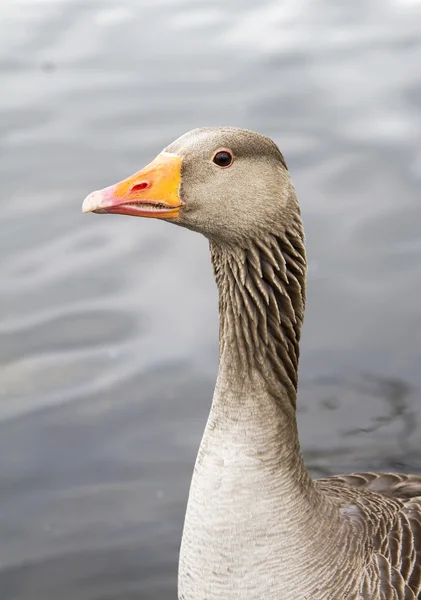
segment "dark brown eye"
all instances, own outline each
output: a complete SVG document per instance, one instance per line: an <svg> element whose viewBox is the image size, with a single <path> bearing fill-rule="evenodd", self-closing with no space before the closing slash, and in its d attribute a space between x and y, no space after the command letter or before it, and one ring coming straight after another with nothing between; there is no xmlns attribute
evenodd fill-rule
<svg viewBox="0 0 421 600"><path fill-rule="evenodd" d="M216 153L213 158L213 162L220 167L224 168L228 167L232 164L233 160L233 156L230 152L225 150L221 150Z"/></svg>

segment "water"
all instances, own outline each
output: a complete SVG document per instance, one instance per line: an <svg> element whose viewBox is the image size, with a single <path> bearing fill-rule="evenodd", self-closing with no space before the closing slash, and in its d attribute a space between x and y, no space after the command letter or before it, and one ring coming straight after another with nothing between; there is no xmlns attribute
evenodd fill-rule
<svg viewBox="0 0 421 600"><path fill-rule="evenodd" d="M193 126L228 124L256 129L276 139L286 157L302 204L310 262L308 306L302 348L299 426L306 458L315 475L357 469L395 469L421 472L421 367L421 207L419 196L421 173L421 3L408 0L356 0L352 2L292 0L197 3L192 0L18 0L0 5L0 336L0 595L2 600L161 600L175 598L177 554L190 475L209 406L217 365L216 294L204 238L157 221L80 214L81 201L90 190L118 181L150 161L170 141Z"/></svg>

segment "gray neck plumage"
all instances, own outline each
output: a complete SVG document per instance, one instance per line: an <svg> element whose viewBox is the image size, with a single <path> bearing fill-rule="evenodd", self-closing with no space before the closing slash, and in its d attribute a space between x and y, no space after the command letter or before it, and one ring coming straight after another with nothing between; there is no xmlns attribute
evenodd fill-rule
<svg viewBox="0 0 421 600"><path fill-rule="evenodd" d="M230 428L230 424L243 420L252 444L261 444L268 453L298 480L309 480L300 456L296 419L296 401L300 336L305 304L306 259L301 218L297 215L290 226L280 233L262 236L249 242L246 248L232 247L214 241L210 243L212 261L219 292L220 326L220 355L218 380L216 387L211 420L215 419L224 427Z"/></svg>
<svg viewBox="0 0 421 600"><path fill-rule="evenodd" d="M220 326L220 365L231 368L242 381L250 376L260 374L266 381L271 394L279 396L281 402L287 401L295 409L298 374L299 344L305 304L306 260L301 219L298 214L290 227L278 234L269 234L249 242L246 248L230 247L214 242L210 244L212 261L219 292Z"/></svg>

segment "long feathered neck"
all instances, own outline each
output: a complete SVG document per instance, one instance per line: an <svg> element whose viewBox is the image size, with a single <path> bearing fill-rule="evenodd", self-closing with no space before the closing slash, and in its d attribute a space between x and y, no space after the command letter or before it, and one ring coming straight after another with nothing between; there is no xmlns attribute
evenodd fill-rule
<svg viewBox="0 0 421 600"><path fill-rule="evenodd" d="M295 408L298 374L299 344L305 306L306 260L301 217L297 214L289 227L277 234L269 234L253 239L243 248L211 242L211 256L219 292L220 326L220 365L226 367L242 381L259 373L266 382L270 393L290 403L291 408Z"/></svg>
<svg viewBox="0 0 421 600"><path fill-rule="evenodd" d="M300 452L296 419L296 401L300 336L305 304L306 259L301 219L298 210L289 227L278 233L256 236L242 248L211 241L211 255L219 293L220 325L220 351L219 370L210 420L228 436L242 423L242 441L260 456L267 455L269 463L278 464L277 477L282 479L287 487L294 487L297 493L310 485L310 477L304 466Z"/></svg>
<svg viewBox="0 0 421 600"><path fill-rule="evenodd" d="M346 596L348 572L353 572L347 545L348 525L343 523L337 503L315 485L304 465L299 446L296 418L296 402L300 336L305 304L306 261L302 226L295 197L283 206L289 226L265 234L259 233L242 245L213 240L210 244L213 265L219 292L220 326L220 356L218 377L211 409L197 459L191 486L180 558L180 598L215 600L222 598L282 598L286 600L322 598L319 582L337 598ZM332 561L338 566L331 569Z"/></svg>

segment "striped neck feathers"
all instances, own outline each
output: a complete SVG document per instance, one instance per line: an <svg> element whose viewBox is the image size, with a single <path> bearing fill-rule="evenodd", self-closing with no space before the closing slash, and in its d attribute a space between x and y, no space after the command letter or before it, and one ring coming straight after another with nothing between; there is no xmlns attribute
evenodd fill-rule
<svg viewBox="0 0 421 600"><path fill-rule="evenodd" d="M279 386L283 387L295 409L298 378L299 344L305 306L306 260L303 229L301 219L298 213L290 225L281 232L257 236L250 240L245 247L231 246L214 241L210 242L211 255L215 276L219 291L220 333L220 363L228 363L237 377L245 378L259 373L267 383L272 394L279 395Z"/></svg>

